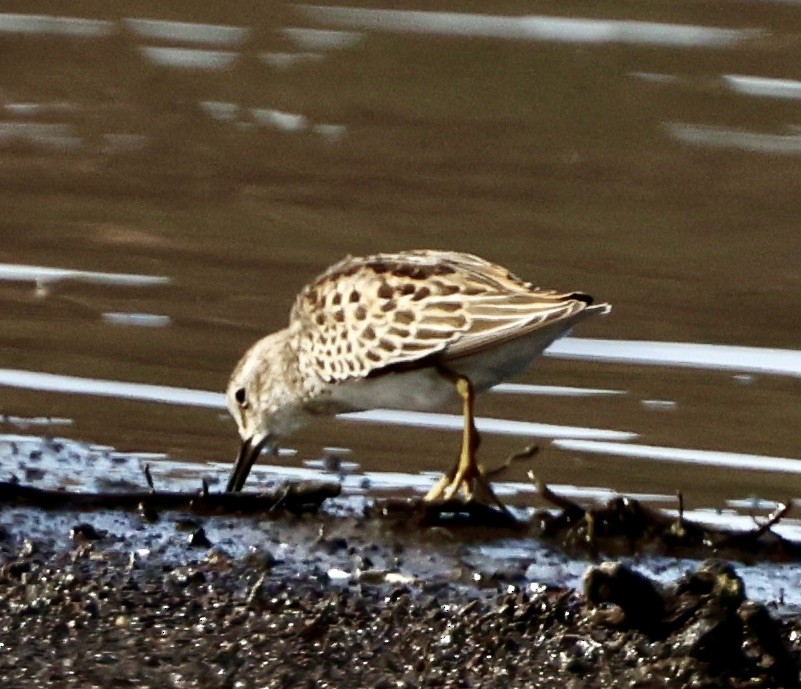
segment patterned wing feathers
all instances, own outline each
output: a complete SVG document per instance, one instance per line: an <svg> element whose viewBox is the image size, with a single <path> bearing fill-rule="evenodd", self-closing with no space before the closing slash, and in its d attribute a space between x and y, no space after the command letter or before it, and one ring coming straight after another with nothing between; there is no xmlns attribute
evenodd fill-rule
<svg viewBox="0 0 801 689"><path fill-rule="evenodd" d="M445 358L469 355L562 320L570 320L592 301L582 295L561 294L533 288L503 268L472 255L450 252L413 251L396 254L382 254L361 258L348 258L333 266L300 292L292 311L290 323L300 367L329 383L362 377L386 367L415 361L441 352Z"/></svg>

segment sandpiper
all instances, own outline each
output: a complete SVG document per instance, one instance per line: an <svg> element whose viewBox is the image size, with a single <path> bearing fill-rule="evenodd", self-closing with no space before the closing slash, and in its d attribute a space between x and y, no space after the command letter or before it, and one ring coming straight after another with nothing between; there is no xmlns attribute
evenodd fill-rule
<svg viewBox="0 0 801 689"><path fill-rule="evenodd" d="M609 304L593 305L593 298L581 292L559 292L535 287L512 274L509 270L470 254L449 251L419 250L344 258L301 290L291 311L288 327L258 340L235 366L227 391L227 403L243 442L226 490L241 491L252 466L265 444L287 436L319 416L375 408L438 410L461 400L464 422L461 450L457 463L426 495L427 500L451 500L461 493L467 498L500 505L474 455L479 441L474 422L473 395L519 373L552 342L588 315L609 312Z"/></svg>

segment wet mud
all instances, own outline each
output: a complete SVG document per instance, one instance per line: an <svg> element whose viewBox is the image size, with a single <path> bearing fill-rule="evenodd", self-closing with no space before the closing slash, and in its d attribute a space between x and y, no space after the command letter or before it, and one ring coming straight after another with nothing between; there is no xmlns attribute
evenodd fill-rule
<svg viewBox="0 0 801 689"><path fill-rule="evenodd" d="M538 544L532 533L477 526L449 522L427 527L413 519L398 520L400 503L411 516L415 501L376 501L336 495L329 484L304 483L263 493L223 496L208 487L222 484L222 476L168 476L153 462L63 441L29 439L16 445L17 471L33 482L62 488L36 488L18 481L3 484L0 514L0 679L5 687L75 686L232 687L478 687L538 686L549 687L797 687L801 637L801 607L750 589L751 578L724 560L684 561L677 571L641 553L631 562L584 559ZM102 493L85 492L106 460L113 463L122 479ZM559 567L579 573L579 580L555 574ZM311 509L304 496L315 495L318 509ZM285 496L300 495L299 510ZM195 493L172 489L194 484ZM573 523L587 524L587 512ZM792 582L785 571L776 580Z"/></svg>
<svg viewBox="0 0 801 689"><path fill-rule="evenodd" d="M801 617L748 599L746 588L733 567L719 562L706 563L665 589L622 565L606 563L587 569L584 594L568 588L516 581L508 572L485 578L440 563L438 571L421 578L403 573L408 560L423 560L425 548L436 548L440 558L457 562L459 547L442 534L378 534L371 520L337 517L285 517L260 528L262 539L234 557L215 528L201 519L173 514L162 517L174 522L173 537L149 549L135 546L157 528L143 520L130 538L72 519L47 520L62 540L25 536L25 527L4 525L0 545L0 645L0 676L5 687L77 686L262 687L362 686L385 687L517 686L568 687L797 687L801 634ZM309 552L281 546L281 530L309 539Z"/></svg>

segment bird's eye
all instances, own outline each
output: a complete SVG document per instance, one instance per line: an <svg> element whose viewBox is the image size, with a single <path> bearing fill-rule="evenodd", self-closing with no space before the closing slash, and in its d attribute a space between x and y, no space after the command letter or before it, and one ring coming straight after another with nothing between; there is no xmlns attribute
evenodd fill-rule
<svg viewBox="0 0 801 689"><path fill-rule="evenodd" d="M238 388L235 393L235 398L240 407L244 409L248 406L246 398L246 392L244 388Z"/></svg>

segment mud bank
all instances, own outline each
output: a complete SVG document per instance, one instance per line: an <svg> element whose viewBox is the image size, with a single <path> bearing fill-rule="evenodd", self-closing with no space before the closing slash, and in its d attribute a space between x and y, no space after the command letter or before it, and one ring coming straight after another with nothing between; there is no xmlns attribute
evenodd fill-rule
<svg viewBox="0 0 801 689"><path fill-rule="evenodd" d="M250 515L146 508L125 510L85 504L75 498L100 490L109 495L149 489L218 491L225 472L212 466L177 465L151 455L129 455L61 439L6 435L2 465L14 485L51 488L36 494L60 497L58 504L32 506L10 498L0 506L0 677L3 687L367 687L714 687L796 687L801 646L801 609L797 604L797 564L756 562L740 565L637 554L620 564L600 563L550 546L526 532L472 527L427 527L382 516L366 495L327 499L317 512L294 513L287 507ZM602 513L593 512L592 524L610 522ZM155 493L161 500L175 493Z"/></svg>
<svg viewBox="0 0 801 689"><path fill-rule="evenodd" d="M797 659L801 650L801 618L746 600L742 582L728 566L709 562L664 591L642 577L610 563L592 569L585 582L588 597L571 589L541 585L515 586L496 582L484 588L438 577L422 580L389 573L375 563L391 558L402 564L405 549L395 542L390 556L385 546L338 539L317 539L320 550L344 551L361 560L363 570L351 573L279 560L265 548L253 548L248 555L235 559L194 533L187 536L185 564L140 550L128 552L92 527L76 525L71 534L72 547L57 547L4 532L0 573L0 677L4 687L343 687L512 687L760 687L797 686Z"/></svg>

